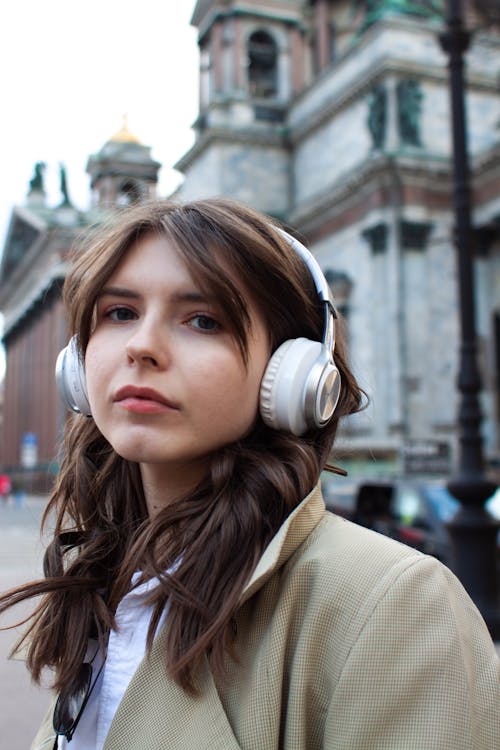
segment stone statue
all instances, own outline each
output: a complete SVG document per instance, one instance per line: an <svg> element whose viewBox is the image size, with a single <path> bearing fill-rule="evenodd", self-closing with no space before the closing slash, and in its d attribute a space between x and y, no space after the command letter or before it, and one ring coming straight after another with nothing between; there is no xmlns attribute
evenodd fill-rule
<svg viewBox="0 0 500 750"><path fill-rule="evenodd" d="M414 79L403 79L398 82L396 90L399 134L402 143L406 145L418 146L422 146L420 127L421 112L423 96L419 82Z"/></svg>
<svg viewBox="0 0 500 750"><path fill-rule="evenodd" d="M369 95L368 100L368 105L369 109L368 114L367 123L372 139L372 145L374 149L382 149L385 141L387 120L387 93L385 85L382 82L374 86Z"/></svg>
<svg viewBox="0 0 500 750"><path fill-rule="evenodd" d="M391 13L424 17L442 17L443 9L443 0L422 0L418 2L414 0L358 0L357 5L363 7L365 14L364 26L366 27L376 22L386 14Z"/></svg>
<svg viewBox="0 0 500 750"><path fill-rule="evenodd" d="M68 190L67 185L67 180L66 169L64 165L60 163L60 189L63 199L60 205L63 206L71 206L71 202L69 198Z"/></svg>
<svg viewBox="0 0 500 750"><path fill-rule="evenodd" d="M46 166L44 162L36 162L34 169L34 174L32 178L29 183L30 187L30 193L34 192L45 193L44 186L43 172L44 172Z"/></svg>

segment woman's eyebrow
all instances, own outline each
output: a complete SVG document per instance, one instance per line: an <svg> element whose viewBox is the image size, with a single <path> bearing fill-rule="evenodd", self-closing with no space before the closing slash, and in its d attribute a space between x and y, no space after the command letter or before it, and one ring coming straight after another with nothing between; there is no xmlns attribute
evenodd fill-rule
<svg viewBox="0 0 500 750"><path fill-rule="evenodd" d="M181 290L171 293L170 298L173 303L191 302L207 304L215 304L216 300L215 296L206 294L196 290ZM100 292L97 298L99 299L105 296L112 296L131 299L138 299L143 297L140 293L130 288L117 286L106 286Z"/></svg>
<svg viewBox="0 0 500 750"><path fill-rule="evenodd" d="M142 297L139 293L131 289L123 287L113 286L109 286L103 288L98 295L98 299L105 296L114 296L135 299Z"/></svg>
<svg viewBox="0 0 500 750"><path fill-rule="evenodd" d="M208 295L199 291L181 291L175 292L171 295L171 299L174 303L191 302L209 304L207 303L213 304L215 301L215 297L212 295Z"/></svg>

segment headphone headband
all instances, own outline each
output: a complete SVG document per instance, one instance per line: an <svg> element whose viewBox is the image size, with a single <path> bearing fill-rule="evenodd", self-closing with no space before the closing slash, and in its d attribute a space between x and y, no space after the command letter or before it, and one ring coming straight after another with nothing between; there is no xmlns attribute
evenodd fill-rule
<svg viewBox="0 0 500 750"><path fill-rule="evenodd" d="M274 228L284 237L306 264L310 272L313 279L319 296L322 301L332 304L331 295L330 290L323 273L317 261L310 251L298 240L279 226Z"/></svg>
<svg viewBox="0 0 500 750"><path fill-rule="evenodd" d="M323 341L325 348L333 353L335 346L335 327L334 320L337 316L334 306L330 289L323 273L318 263L312 253L298 240L280 227L274 227L287 241L306 264L315 284L318 295L325 307L325 319L323 333Z"/></svg>

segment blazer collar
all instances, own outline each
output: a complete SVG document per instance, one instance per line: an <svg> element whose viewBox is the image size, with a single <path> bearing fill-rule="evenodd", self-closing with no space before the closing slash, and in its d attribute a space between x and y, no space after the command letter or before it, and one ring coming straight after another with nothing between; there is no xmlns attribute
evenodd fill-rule
<svg viewBox="0 0 500 750"><path fill-rule="evenodd" d="M325 510L325 506L321 491L321 486L319 482L314 489L309 493L287 518L277 532L264 552L251 577L244 589L240 601L240 605L248 599L267 582L274 572L286 562L307 537L320 520Z"/></svg>

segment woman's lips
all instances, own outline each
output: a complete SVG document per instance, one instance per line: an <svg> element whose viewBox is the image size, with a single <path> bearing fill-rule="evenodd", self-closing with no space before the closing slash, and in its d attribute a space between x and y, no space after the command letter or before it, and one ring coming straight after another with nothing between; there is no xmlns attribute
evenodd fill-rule
<svg viewBox="0 0 500 750"><path fill-rule="evenodd" d="M149 414L157 414L179 409L179 406L165 397L160 393L153 389L133 386L125 386L117 391L113 401L128 411L136 413Z"/></svg>

